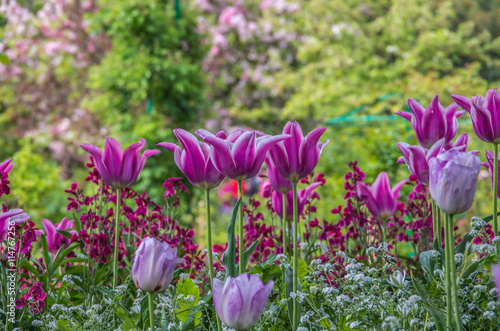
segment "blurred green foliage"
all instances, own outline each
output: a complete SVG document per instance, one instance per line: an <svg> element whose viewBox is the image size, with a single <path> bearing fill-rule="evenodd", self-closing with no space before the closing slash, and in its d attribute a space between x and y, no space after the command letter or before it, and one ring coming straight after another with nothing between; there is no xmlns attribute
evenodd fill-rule
<svg viewBox="0 0 500 331"><path fill-rule="evenodd" d="M320 124L329 127L322 140L329 139L330 143L325 149L316 172L326 173L329 186L320 190L323 197L318 209L320 217L327 217L330 209L343 202L343 175L347 170L347 162L357 160L361 169L367 173L367 182L371 183L380 171L387 171L393 184L408 176L406 166L395 163L400 154L396 142L417 143L409 123L400 117L389 121L347 122L342 125L327 125L328 120L347 115L353 117L369 115L389 116L398 111L407 111L406 99L410 97L427 106L434 95L438 94L444 107L451 103L450 94L484 95L487 89L498 86L500 75L500 26L496 19L500 14L500 5L495 1L477 0L314 0L298 2L300 9L292 13L262 10L260 0L249 0L242 3L247 21L255 21L258 26L269 25L274 43L264 43L255 36L245 39L234 33L227 35L230 71L221 71L214 81L208 81L204 65L212 42L211 30L198 31L201 16L214 26L218 24L220 10L203 12L194 1L182 3L180 19L176 17L173 1L152 0L101 1L96 10L86 16L89 34L104 34L109 40L109 50L82 76L72 77L72 62L65 60L58 64L56 73L68 79L83 80L86 92L81 95L71 94L70 99L82 99L79 105L90 110L102 127L99 135L72 138L82 143L90 142L102 147L105 135L115 136L125 147L143 137L148 141L147 148L155 148L155 142L176 141L172 128L181 127L191 131L203 126L210 117L218 118L217 110L225 107L233 125L244 125L277 134L287 120L298 120L307 131ZM12 194L9 201L30 210L31 214L57 219L64 215L65 197L63 190L70 182L60 180L61 165L52 159L48 147L50 137L35 143L9 125L18 113L30 114L31 109L15 108L6 103L19 98L8 83L1 87L0 124L4 145L0 155L3 160L14 156L16 165L11 174ZM156 201L161 201L163 179L181 174L173 163L172 154L166 151L149 159L134 189L148 191ZM271 70L267 71L265 79L253 80L242 88L238 82L252 63L249 55L264 54ZM471 149L480 149L482 159L487 146L475 138L467 114L462 116L460 132L470 132ZM84 152L78 149L79 163L73 160L74 178L82 174ZM488 180L482 180L477 200L489 201ZM32 0L20 2L34 13L41 8L43 1ZM479 201L475 211L482 216L488 209L488 204ZM296 36L280 48L279 35ZM30 81L47 68L43 66L31 72ZM187 185L197 200L200 192ZM0 17L0 34L6 18ZM198 210L189 203L187 211ZM212 4L233 4L214 0Z"/></svg>

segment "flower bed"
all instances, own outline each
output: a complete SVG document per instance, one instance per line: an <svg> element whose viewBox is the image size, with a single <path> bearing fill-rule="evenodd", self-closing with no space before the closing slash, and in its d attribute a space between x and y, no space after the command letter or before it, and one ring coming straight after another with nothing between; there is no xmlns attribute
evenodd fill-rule
<svg viewBox="0 0 500 331"><path fill-rule="evenodd" d="M204 234L210 249L202 251L194 241L195 232L180 225L177 213L181 195L189 193L181 178L166 179L164 202L155 202L145 193L131 189L149 158L160 150L141 151L146 143L144 139L124 150L114 138L107 138L103 150L89 144L81 145L91 156L87 181L94 193L88 196L76 183L68 190L68 215L58 225L43 219L39 230L23 210L4 207L0 219L2 257L0 322L4 330L254 330L497 330L500 323L494 318L500 312L494 278L500 278L500 266L490 266L498 260L498 145L500 141L500 93L490 89L485 98L453 95L455 102L445 109L435 97L427 109L410 98L408 103L412 112L399 114L411 122L421 147L398 143L403 155L399 161L406 164L411 174L408 179L391 186L388 175L383 171L372 184L364 182L364 174L355 161L349 164L350 170L345 176L343 204L331 210L338 221L317 220L315 202L321 198L316 188L327 185L323 175L312 173L329 142L319 142L325 128L318 128L305 135L297 122L288 122L280 135L268 135L258 131L212 132L198 129L196 136L182 129L173 130L182 147L169 143L157 144L173 153L176 164L195 188L205 190L206 230ZM469 209L473 203L481 163L477 152L467 152L468 136L463 133L453 142L459 128L457 117L470 112L476 135L494 147L483 164L491 171L494 196L491 216L472 219L470 232L460 236L455 218ZM211 194L225 178L236 180L239 194L230 218L217 217L217 222L227 222L227 243L213 246L211 224ZM260 198L244 196L243 183L259 174L266 162L267 178L261 186ZM10 193L9 171L13 169L12 159L1 164L0 196ZM401 196L400 191L405 186L411 186L410 194Z"/></svg>

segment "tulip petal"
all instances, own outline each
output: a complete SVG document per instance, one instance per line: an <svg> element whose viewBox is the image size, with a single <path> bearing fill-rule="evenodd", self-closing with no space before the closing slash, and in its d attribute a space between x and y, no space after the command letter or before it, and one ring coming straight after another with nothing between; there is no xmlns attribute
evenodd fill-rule
<svg viewBox="0 0 500 331"><path fill-rule="evenodd" d="M264 287L261 282L260 286L262 286L253 297L251 302L249 320L256 322L252 325L248 325L247 328L253 327L258 321L261 315L264 310L268 300L270 294L274 285L274 281L270 280Z"/></svg>
<svg viewBox="0 0 500 331"><path fill-rule="evenodd" d="M95 161L95 164L104 182L108 184L108 185L112 185L113 183L112 179L106 166L103 162L102 159L102 151L97 147L91 144L82 144L81 147L90 154L92 155Z"/></svg>
<svg viewBox="0 0 500 331"><path fill-rule="evenodd" d="M106 137L103 155L102 160L103 164L106 164L108 171L109 175L114 182L119 181L121 168L122 164L123 154L124 154L122 148L118 142L114 138L110 137Z"/></svg>
<svg viewBox="0 0 500 331"><path fill-rule="evenodd" d="M471 100L468 98L464 96L456 94L451 95L451 96L455 103L459 104L457 105L464 109L468 112L470 112L471 108Z"/></svg>

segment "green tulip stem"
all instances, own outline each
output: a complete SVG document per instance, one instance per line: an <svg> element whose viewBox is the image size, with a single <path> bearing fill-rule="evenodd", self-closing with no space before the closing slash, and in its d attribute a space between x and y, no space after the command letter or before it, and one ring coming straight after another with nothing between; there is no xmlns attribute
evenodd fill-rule
<svg viewBox="0 0 500 331"><path fill-rule="evenodd" d="M438 238L439 234L439 229L438 231L439 225L437 213L437 207L435 202L431 199L432 208L432 212L433 230L433 240L435 240Z"/></svg>
<svg viewBox="0 0 500 331"><path fill-rule="evenodd" d="M286 257L287 252L288 238L287 240L288 234L286 230L287 224L287 211L286 207L287 199L286 200L287 193L283 193L282 195L283 201L282 210L282 221L283 241L283 253Z"/></svg>
<svg viewBox="0 0 500 331"><path fill-rule="evenodd" d="M205 189L205 199L206 211L207 233L207 247L209 263L209 267L210 281L211 287L213 287L214 271L213 264L212 233L211 228L210 205L210 189ZM221 331L221 326L220 319L216 313L217 326L218 330Z"/></svg>
<svg viewBox="0 0 500 331"><path fill-rule="evenodd" d="M441 234L441 230L443 226L443 224L440 207L436 205L437 223L438 244L438 245L441 249L442 245L441 239L442 240ZM445 243L446 245L446 240Z"/></svg>
<svg viewBox="0 0 500 331"><path fill-rule="evenodd" d="M243 212L243 199L242 180L237 180L238 186L238 196L241 201L240 204L239 209L239 274L243 274L245 272L244 267L244 233Z"/></svg>
<svg viewBox="0 0 500 331"><path fill-rule="evenodd" d="M454 229L454 225L453 223L454 219L454 215L448 215L448 219L449 225L448 225L450 248L449 247L450 255L451 279L452 290L453 292L453 300L454 314L456 326L456 330L459 331L461 330L461 324L459 307L458 296L458 292L456 274L455 251Z"/></svg>
<svg viewBox="0 0 500 331"><path fill-rule="evenodd" d="M445 267L446 275L445 273L446 291L446 314L447 320L446 324L448 330L452 330L452 325L453 321L452 314L452 294L451 289L452 291L451 284L451 264L450 249L451 247L449 235L449 228L448 215L446 215L445 230Z"/></svg>
<svg viewBox="0 0 500 331"><path fill-rule="evenodd" d="M155 330L155 326L154 307L154 299L153 297L154 293L150 292L148 294L149 307L149 311L150 327L151 331L153 331Z"/></svg>
<svg viewBox="0 0 500 331"><path fill-rule="evenodd" d="M497 205L498 197L497 199L498 189L498 156L499 152L498 143L494 143L493 145L494 151L494 156L493 179L493 221L494 233L495 237L499 236L498 222L497 209ZM496 243L496 247L497 253L500 253L499 244L498 240Z"/></svg>
<svg viewBox="0 0 500 331"><path fill-rule="evenodd" d="M297 323L298 311L298 258L298 199L297 190L298 180L292 180L293 200L293 292L295 293L295 297L293 303L293 330L295 331L298 327Z"/></svg>
<svg viewBox="0 0 500 331"><path fill-rule="evenodd" d="M116 288L118 280L118 265L119 243L119 219L121 199L121 188L117 188L116 190L117 194L117 198L115 214L115 229L114 234L115 238L114 247L113 270L113 290Z"/></svg>

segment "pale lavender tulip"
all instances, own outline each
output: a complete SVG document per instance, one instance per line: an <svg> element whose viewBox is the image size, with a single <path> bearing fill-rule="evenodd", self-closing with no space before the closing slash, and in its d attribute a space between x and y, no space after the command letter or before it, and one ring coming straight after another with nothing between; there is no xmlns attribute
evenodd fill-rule
<svg viewBox="0 0 500 331"><path fill-rule="evenodd" d="M429 148L438 141L443 138L445 139L445 145L448 146L456 134L459 128L458 117L462 115L466 111L457 111L459 107L457 104L453 103L445 109L443 107L439 102L437 94L432 100L430 106L426 109L419 103L413 99L409 98L408 103L410 109L413 114L406 112L395 112L399 115L411 122L411 124L416 134L417 140L422 147Z"/></svg>
<svg viewBox="0 0 500 331"><path fill-rule="evenodd" d="M242 330L249 329L256 325L265 307L274 284L274 281L270 281L264 286L259 276L255 274L250 275L245 273L233 278L229 276L226 280L225 283L217 279L213 279L213 299L216 312L219 317L224 324L229 327L238 330Z"/></svg>
<svg viewBox="0 0 500 331"><path fill-rule="evenodd" d="M305 205L309 197L314 190L319 186L323 184L322 182L316 182L303 189L298 192L297 196L298 200L297 203L299 219L302 214L304 210ZM275 212L279 217L283 217L283 193L278 192L273 189L272 196L272 202L273 208ZM293 192L291 191L286 194L286 212L287 220L293 220Z"/></svg>
<svg viewBox="0 0 500 331"><path fill-rule="evenodd" d="M292 182L286 179L280 175L271 157L268 156L266 159L267 171L268 178L271 185L274 190L279 192L284 193L288 192L292 190Z"/></svg>
<svg viewBox="0 0 500 331"><path fill-rule="evenodd" d="M357 182L357 193L359 197L366 201L367 208L373 216L380 220L386 220L393 216L397 210L397 201L400 195L399 191L406 182L408 181L404 180L398 183L391 189L389 179L385 172L381 172L377 177L371 188L368 184L361 182Z"/></svg>
<svg viewBox="0 0 500 331"><path fill-rule="evenodd" d="M490 267L492 271L493 278L497 291L497 295L500 301L500 263L495 265L490 266Z"/></svg>
<svg viewBox="0 0 500 331"><path fill-rule="evenodd" d="M398 163L407 165L410 172L416 177L418 181L427 186L429 182L429 167L428 163L430 159L437 156L441 152L445 151L445 140L443 137L429 149L427 149L417 145L410 145L401 141L397 145L403 154L405 156L398 158ZM463 152L467 152L468 137L467 133L462 133L456 140L454 144L446 146L451 149ZM476 151L472 152L478 154L478 151Z"/></svg>
<svg viewBox="0 0 500 331"><path fill-rule="evenodd" d="M266 157L268 150L276 144L290 137L289 135L275 135L277 136L264 135L257 131L250 131L244 132L240 130L234 132L226 136L222 131L215 135L206 130L201 129L196 132L204 141L210 145L210 157L215 167L222 175L235 180L242 180L254 177L259 171Z"/></svg>
<svg viewBox="0 0 500 331"><path fill-rule="evenodd" d="M160 241L151 237L145 237L142 241L135 254L132 270L132 277L136 287L146 292L162 292L168 287L172 280L175 268L185 261L177 257L177 249L172 249L168 243Z"/></svg>
<svg viewBox="0 0 500 331"><path fill-rule="evenodd" d="M136 181L145 164L147 158L161 152L158 150L146 150L141 157L140 151L146 144L146 139L140 139L140 142L130 145L124 152L121 146L114 138L106 137L104 152L96 146L89 144L83 144L80 146L94 157L96 166L103 180L109 185L115 188L131 187Z"/></svg>
<svg viewBox="0 0 500 331"><path fill-rule="evenodd" d="M493 183L494 177L493 179L494 171L493 173L494 167L494 153L488 150L487 149L486 154L487 162L483 162L482 165L488 168L488 169L490 173L492 183L492 187L493 187ZM498 179L497 194L497 196L500 200L500 175ZM499 154L498 160L499 170L500 168L500 156Z"/></svg>
<svg viewBox="0 0 500 331"><path fill-rule="evenodd" d="M21 209L12 209L12 210L0 214L0 243L6 239L9 231L10 224L8 223L14 222L14 224L18 224L27 221L31 217Z"/></svg>
<svg viewBox="0 0 500 331"><path fill-rule="evenodd" d="M74 225L74 220L69 220L65 216L60 223L55 226L50 220L44 219L41 221L45 231L40 233L45 233L47 241L48 248L50 253L55 253L62 247L67 247L71 243L71 239L66 237L57 231L60 230L65 230L73 236L77 236L77 232L74 230L66 230L68 229L72 229Z"/></svg>
<svg viewBox="0 0 500 331"><path fill-rule="evenodd" d="M323 148L329 143L329 139L324 143L318 142L321 136L327 128L316 128L304 137L301 127L296 121L286 123L283 130L283 134L291 135L292 138L280 142L270 149L269 155L272 159L278 172L286 179L292 181L302 179L306 177L313 171L317 164Z"/></svg>
<svg viewBox="0 0 500 331"><path fill-rule="evenodd" d="M429 161L430 178L429 183L430 192L431 196L441 210L450 215L460 214L467 211L472 205L476 189L478 176L481 164L479 157L470 152L460 152L456 150L450 150L441 153Z"/></svg>
<svg viewBox="0 0 500 331"><path fill-rule="evenodd" d="M174 152L174 160L179 169L185 174L188 179L194 186L205 189L209 189L217 187L224 178L224 177L214 166L210 158L210 146L207 144L198 140L194 135L182 129L175 129L174 133L182 145L184 149L172 143L159 143L157 145Z"/></svg>
<svg viewBox="0 0 500 331"><path fill-rule="evenodd" d="M486 94L485 98L479 96L475 96L470 99L464 96L456 94L452 95L451 96L456 103L470 114L474 130L477 136L483 141L491 143L500 144L500 93L495 89L490 89Z"/></svg>

